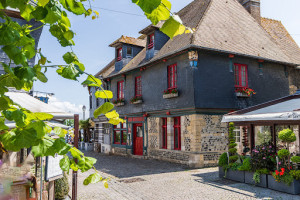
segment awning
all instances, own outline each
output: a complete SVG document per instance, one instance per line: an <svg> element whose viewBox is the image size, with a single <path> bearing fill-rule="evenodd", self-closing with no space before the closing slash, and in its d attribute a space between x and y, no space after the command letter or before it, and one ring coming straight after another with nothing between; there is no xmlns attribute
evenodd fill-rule
<svg viewBox="0 0 300 200"><path fill-rule="evenodd" d="M55 121L51 120L53 121L46 121L44 122L52 128L56 127L60 127L60 128L68 130L72 128L72 127L65 125L59 122ZM4 124L10 128L8 129L11 129L16 128L16 124L12 122L9 122Z"/></svg>
<svg viewBox="0 0 300 200"><path fill-rule="evenodd" d="M57 108L43 102L31 96L25 92L21 91L16 91L12 92L8 92L4 94L11 98L14 102L18 104L24 108L34 113L41 112L50 114L54 116L53 119L73 119L74 117L74 115L70 113L67 113L58 109Z"/></svg>
<svg viewBox="0 0 300 200"><path fill-rule="evenodd" d="M300 91L297 91L295 94L271 101L251 107L224 115L222 122L242 122L265 121L300 121Z"/></svg>

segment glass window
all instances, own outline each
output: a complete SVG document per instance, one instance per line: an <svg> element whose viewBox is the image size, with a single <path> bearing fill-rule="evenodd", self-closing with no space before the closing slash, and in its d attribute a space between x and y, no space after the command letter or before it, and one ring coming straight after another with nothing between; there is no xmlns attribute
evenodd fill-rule
<svg viewBox="0 0 300 200"><path fill-rule="evenodd" d="M120 99L124 99L124 81L119 81L117 84L117 91L118 89L117 98Z"/></svg>
<svg viewBox="0 0 300 200"><path fill-rule="evenodd" d="M167 149L167 118L162 118L162 147L163 149Z"/></svg>
<svg viewBox="0 0 300 200"><path fill-rule="evenodd" d="M142 96L142 87L141 76L139 76L135 78L135 96L138 97Z"/></svg>
<svg viewBox="0 0 300 200"><path fill-rule="evenodd" d="M235 72L234 76L235 78L235 87L246 87L247 89L248 85L248 80L247 69L247 65L241 64L234 64Z"/></svg>
<svg viewBox="0 0 300 200"><path fill-rule="evenodd" d="M168 66L168 89L173 89L177 88L177 64L173 64L173 65Z"/></svg>
<svg viewBox="0 0 300 200"><path fill-rule="evenodd" d="M119 48L117 51L117 61L123 60L122 59L122 48Z"/></svg>
<svg viewBox="0 0 300 200"><path fill-rule="evenodd" d="M174 150L181 150L181 130L180 121L180 117L174 117Z"/></svg>
<svg viewBox="0 0 300 200"><path fill-rule="evenodd" d="M127 57L132 57L132 48L131 47L127 47Z"/></svg>
<svg viewBox="0 0 300 200"><path fill-rule="evenodd" d="M236 142L239 143L241 142L241 131L240 127L235 127L234 131L233 129L233 134Z"/></svg>
<svg viewBox="0 0 300 200"><path fill-rule="evenodd" d="M152 49L154 46L154 33L150 35L149 34L148 41L148 49Z"/></svg>
<svg viewBox="0 0 300 200"><path fill-rule="evenodd" d="M120 144L121 140L121 131L117 130L115 130L115 134L114 143L116 144Z"/></svg>
<svg viewBox="0 0 300 200"><path fill-rule="evenodd" d="M122 124L119 124L115 126L114 127L114 132L113 130L114 135L114 139L113 143L115 144L119 144L126 145L127 143L127 134L126 123Z"/></svg>
<svg viewBox="0 0 300 200"><path fill-rule="evenodd" d="M255 126L255 146L263 144L272 142L271 127L269 126Z"/></svg>

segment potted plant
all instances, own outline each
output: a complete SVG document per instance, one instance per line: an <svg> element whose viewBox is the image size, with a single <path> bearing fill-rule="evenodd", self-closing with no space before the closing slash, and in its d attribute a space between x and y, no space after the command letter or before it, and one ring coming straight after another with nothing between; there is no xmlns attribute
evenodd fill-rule
<svg viewBox="0 0 300 200"><path fill-rule="evenodd" d="M118 107L121 106L125 105L125 99L123 98L119 98L117 99L112 101L113 104Z"/></svg>
<svg viewBox="0 0 300 200"><path fill-rule="evenodd" d="M139 104L143 102L142 99L142 97L140 96L136 96L134 97L130 100L131 104Z"/></svg>
<svg viewBox="0 0 300 200"><path fill-rule="evenodd" d="M64 172L63 178L62 178L55 180L55 199L58 200L62 200L66 199L67 195L68 197L69 189L69 185L68 178L66 172Z"/></svg>
<svg viewBox="0 0 300 200"><path fill-rule="evenodd" d="M236 96L239 97L250 97L254 94L256 94L256 93L253 89L245 87L237 87L235 90Z"/></svg>
<svg viewBox="0 0 300 200"><path fill-rule="evenodd" d="M177 88L173 88L175 89L169 89L164 91L163 98L166 99L171 98L178 97L178 92Z"/></svg>
<svg viewBox="0 0 300 200"><path fill-rule="evenodd" d="M300 188L299 173L300 173L298 169L297 170L293 169L296 167L292 164L292 162L296 163L300 161L300 157L296 156L292 157L289 148L290 143L296 141L296 137L292 130L288 129L283 129L285 130L280 131L278 135L278 139L282 141L285 144L283 149L282 149L278 151L277 168L273 174L268 176L268 188L283 192L289 193L292 194L300 194Z"/></svg>
<svg viewBox="0 0 300 200"><path fill-rule="evenodd" d="M240 182L244 182L245 176L245 175L244 171L239 171L238 169L240 165L241 167L241 162L238 154L237 153L237 148L236 150L237 143L236 145L235 139L233 133L234 128L234 123L229 123L229 143L228 158L228 165L223 165L222 169L225 173L225 175L224 177L228 179Z"/></svg>
<svg viewBox="0 0 300 200"><path fill-rule="evenodd" d="M226 177L225 170L227 173L228 161L227 153L225 153L221 154L221 155L218 162L219 170L219 176L220 178L224 178Z"/></svg>

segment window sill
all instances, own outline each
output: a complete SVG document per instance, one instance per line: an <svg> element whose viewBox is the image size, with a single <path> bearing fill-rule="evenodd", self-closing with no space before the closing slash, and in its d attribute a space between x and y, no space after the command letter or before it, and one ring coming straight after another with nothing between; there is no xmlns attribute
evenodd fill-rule
<svg viewBox="0 0 300 200"><path fill-rule="evenodd" d="M174 98L179 96L178 93L179 92L175 93L165 94L163 96L164 99Z"/></svg>
<svg viewBox="0 0 300 200"><path fill-rule="evenodd" d="M143 100L138 100L136 101L130 103L132 104L139 104L143 103Z"/></svg>
<svg viewBox="0 0 300 200"><path fill-rule="evenodd" d="M125 102L121 102L114 104L116 107L120 107L125 105Z"/></svg>
<svg viewBox="0 0 300 200"><path fill-rule="evenodd" d="M240 92L235 92L236 96L239 97L245 98L249 98L253 95L248 95L244 93Z"/></svg>

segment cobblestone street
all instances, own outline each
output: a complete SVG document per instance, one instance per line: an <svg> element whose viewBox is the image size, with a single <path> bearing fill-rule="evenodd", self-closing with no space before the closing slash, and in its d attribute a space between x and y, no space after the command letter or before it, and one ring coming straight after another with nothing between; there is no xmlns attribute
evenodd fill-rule
<svg viewBox="0 0 300 200"><path fill-rule="evenodd" d="M90 152L85 152L86 156L96 157L98 161L95 167L99 170L104 177L110 177L109 188L105 189L102 183L92 184L88 186L83 186L83 181L89 174L93 173L93 169L85 173L79 173L78 178L78 200L91 200L110 199L114 200L131 199L186 199L215 199L213 200L226 199L280 199L285 200L300 199L300 196L286 194L267 189L252 186L218 178L218 168L212 168L190 170L183 166L171 163L153 160L136 159L118 156L108 156Z"/></svg>

